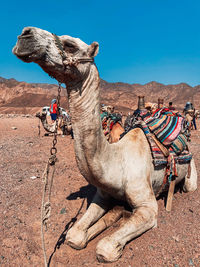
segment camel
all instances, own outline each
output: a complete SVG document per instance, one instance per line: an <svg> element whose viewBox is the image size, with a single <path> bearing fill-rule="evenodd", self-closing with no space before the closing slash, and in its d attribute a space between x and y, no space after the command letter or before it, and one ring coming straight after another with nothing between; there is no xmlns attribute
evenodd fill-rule
<svg viewBox="0 0 200 267"><path fill-rule="evenodd" d="M145 103L145 108L152 113L158 108L158 107L157 103L154 103L149 102Z"/></svg>
<svg viewBox="0 0 200 267"><path fill-rule="evenodd" d="M119 121L113 123L111 129L110 126L110 120L109 118L106 122L106 125L104 125L104 119L102 122L102 126L104 130L104 134L105 134L107 139L109 143L114 143L119 141L120 137L120 135L124 132L124 128L122 127L122 123L123 122ZM114 107L109 105L109 106L104 105L102 106L101 107L101 112L107 112L109 114L113 114L115 108ZM118 115L120 115L119 113Z"/></svg>
<svg viewBox="0 0 200 267"><path fill-rule="evenodd" d="M35 62L46 72L60 82L65 83L68 95L70 111L74 136L75 155L78 167L81 173L87 181L97 187L97 191L90 205L85 213L82 217L68 232L66 236L66 241L68 245L76 249L81 249L85 248L88 242L104 230L115 222L120 219L121 223L119 227L109 235L100 240L97 245L96 250L97 259L101 262L115 262L121 257L125 244L143 233L157 226L158 207L156 199L156 194L161 188L165 172L165 168L154 169L150 148L147 140L142 130L138 128L131 130L121 139L117 143L109 144L106 139L103 133L100 116L100 103L99 74L94 59L98 52L100 46L96 41L89 45L78 39L67 35L57 36L39 28L31 27L27 27L23 29L13 50L13 52L17 57L25 62ZM183 164L178 166L178 176L176 179L176 184L184 179L184 190L187 192L196 190L197 186L197 175L194 160L193 158L190 163L191 171L188 176L188 164ZM117 199L125 201L128 203L132 211L121 219L124 213L122 208L112 207L112 199Z"/></svg>
<svg viewBox="0 0 200 267"><path fill-rule="evenodd" d="M58 121L58 125L57 134L60 135L70 135L72 130L71 122L67 120L66 121L63 117L59 117ZM46 131L50 133L54 133L56 129L56 122L49 124L47 121L47 116L46 112L38 112L37 114L36 112L36 117L40 119L42 123L43 127Z"/></svg>
<svg viewBox="0 0 200 267"><path fill-rule="evenodd" d="M109 143L115 143L119 141L121 135L124 131L124 129L119 122L116 122L113 126L111 132L110 130L109 139Z"/></svg>

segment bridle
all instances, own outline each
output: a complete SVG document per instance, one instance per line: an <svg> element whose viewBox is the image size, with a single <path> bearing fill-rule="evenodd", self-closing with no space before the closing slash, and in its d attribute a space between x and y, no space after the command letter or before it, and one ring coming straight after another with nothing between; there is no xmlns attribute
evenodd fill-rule
<svg viewBox="0 0 200 267"><path fill-rule="evenodd" d="M76 66L81 63L94 62L94 59L89 57L66 57L62 42L61 41L60 39L56 34L52 33L52 34L54 38L56 47L57 47L62 58L63 65L66 66Z"/></svg>

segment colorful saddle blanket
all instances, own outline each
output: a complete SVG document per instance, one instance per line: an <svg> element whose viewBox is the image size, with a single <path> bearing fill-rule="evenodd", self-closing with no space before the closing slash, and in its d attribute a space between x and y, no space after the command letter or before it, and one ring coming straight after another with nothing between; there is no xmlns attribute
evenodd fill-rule
<svg viewBox="0 0 200 267"><path fill-rule="evenodd" d="M182 129L184 119L181 115L173 113L173 112L167 109L160 109L155 111L152 115L143 117L143 119L146 124L152 133L154 133L159 141L162 143L167 146L171 144L177 138L180 133Z"/></svg>
<svg viewBox="0 0 200 267"><path fill-rule="evenodd" d="M153 163L155 167L166 166L166 177L170 183L172 176L178 177L176 165L177 163L182 164L188 163L192 160L192 155L187 149L187 137L184 133L185 129L183 129L184 118L180 114L175 114L167 109L161 109L156 111L153 115L148 112L144 110L139 113L134 117L130 117L124 132L121 137L132 129L140 127L142 129L150 145ZM167 147L169 151L169 156L165 157L163 153L152 138L152 133L156 135L157 139Z"/></svg>
<svg viewBox="0 0 200 267"><path fill-rule="evenodd" d="M146 135L150 133L154 134L160 142L168 148L171 147L178 154L185 150L187 146L188 136L186 136L184 127L185 125L185 120L180 114L176 113L176 114L166 108L162 109L158 109L152 114L146 110L142 110L137 114L134 118L128 125L128 127L125 127L126 132L133 128L137 127L141 127Z"/></svg>
<svg viewBox="0 0 200 267"><path fill-rule="evenodd" d="M174 113L166 108L156 110L153 114L152 114L146 110L141 110L132 116L127 123L127 126L125 126L125 132L122 136L132 129L139 127L143 130L150 144L152 151L155 165L160 165L160 163L165 164L167 160L154 142L154 141L150 140L150 137L153 132L159 141L169 149L170 153L174 152L174 155L183 155L182 152L189 154L186 152L188 138L185 134L185 130L183 126L185 120L180 114ZM189 161L191 158L191 154L188 159ZM187 162L187 158L184 157Z"/></svg>
<svg viewBox="0 0 200 267"><path fill-rule="evenodd" d="M162 152L158 147L150 135L146 135L148 141L151 149L152 159L153 157L153 163L155 167L166 165L169 163L169 158L166 158ZM183 150L181 154L177 155L173 148L171 146L169 149L170 155L170 157L174 159L175 163L183 164L188 163L191 161L192 157L192 153L187 150L188 149Z"/></svg>

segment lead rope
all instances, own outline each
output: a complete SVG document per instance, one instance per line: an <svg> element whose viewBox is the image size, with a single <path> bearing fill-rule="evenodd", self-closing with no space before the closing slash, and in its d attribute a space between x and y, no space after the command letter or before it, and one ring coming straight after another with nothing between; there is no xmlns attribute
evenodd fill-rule
<svg viewBox="0 0 200 267"><path fill-rule="evenodd" d="M44 184L42 197L41 210L41 233L42 247L44 259L44 267L48 267L47 260L47 256L45 244L44 232L44 228L45 226L45 231L47 231L47 225L51 212L51 205L50 200L53 181L55 170L55 164L58 160L56 156L57 150L56 146L57 142L57 138L58 120L59 115L60 99L61 88L61 84L60 82L58 87L57 104L57 115L54 136L51 149L50 150L50 156L47 162L42 178L42 180ZM52 171L51 176L49 181L49 175L51 167L52 167Z"/></svg>

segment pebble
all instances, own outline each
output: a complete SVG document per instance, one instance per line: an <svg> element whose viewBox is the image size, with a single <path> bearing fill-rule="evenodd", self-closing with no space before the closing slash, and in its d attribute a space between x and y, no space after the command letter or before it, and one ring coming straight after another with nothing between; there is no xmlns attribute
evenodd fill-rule
<svg viewBox="0 0 200 267"><path fill-rule="evenodd" d="M189 264L190 266L194 266L193 260L191 259L189 259Z"/></svg>
<svg viewBox="0 0 200 267"><path fill-rule="evenodd" d="M31 176L31 177L29 178L33 180L37 178L37 176Z"/></svg>
<svg viewBox="0 0 200 267"><path fill-rule="evenodd" d="M16 130L18 128L16 127L11 127L11 129Z"/></svg>
<svg viewBox="0 0 200 267"><path fill-rule="evenodd" d="M65 214L67 212L65 208L62 208L60 212L60 214Z"/></svg>

